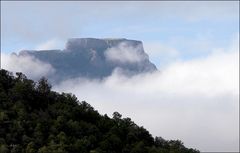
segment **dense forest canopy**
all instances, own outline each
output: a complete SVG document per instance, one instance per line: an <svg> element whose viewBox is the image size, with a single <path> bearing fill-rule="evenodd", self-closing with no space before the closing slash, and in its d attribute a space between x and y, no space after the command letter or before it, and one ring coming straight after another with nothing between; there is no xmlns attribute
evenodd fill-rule
<svg viewBox="0 0 240 153"><path fill-rule="evenodd" d="M165 140L160 137L153 138L151 134L144 128L137 125L129 118L122 118L121 114L117 112L113 113L112 119L106 115L99 114L91 105L84 101L79 102L74 95L65 93L59 93L51 91L51 87L45 78L40 79L37 83L28 79L23 73L17 73L14 77L12 73L2 69L0 72L0 153L195 153L200 151L186 148L180 140Z"/></svg>

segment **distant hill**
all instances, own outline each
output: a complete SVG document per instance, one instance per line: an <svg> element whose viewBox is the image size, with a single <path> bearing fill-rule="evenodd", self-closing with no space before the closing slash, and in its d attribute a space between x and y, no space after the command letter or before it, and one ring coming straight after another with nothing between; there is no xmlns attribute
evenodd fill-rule
<svg viewBox="0 0 240 153"><path fill-rule="evenodd" d="M29 55L34 57L44 62L51 64L54 69L56 70L55 74L54 79L59 80L64 80L72 78L80 77L93 78L99 78L101 79L110 75L117 67L123 74L131 75L148 72L152 72L157 70L156 66L150 62L148 56L144 51L143 45L141 41L132 40L124 39L107 39L85 38L73 38L68 40L65 49L61 50L26 50L20 51L19 56L24 56Z"/></svg>
<svg viewBox="0 0 240 153"><path fill-rule="evenodd" d="M173 140L167 141L160 137L153 138L151 134L144 128L137 125L129 118L122 118L118 112L114 112L112 119L106 115L100 115L92 106L85 102L79 102L74 95L64 93L60 94L51 90L51 87L44 78L40 79L38 83L34 83L33 81L28 79L21 73L17 73L15 78L10 72L2 69L0 73L0 153L195 153L200 152L194 149L187 149L180 140Z"/></svg>

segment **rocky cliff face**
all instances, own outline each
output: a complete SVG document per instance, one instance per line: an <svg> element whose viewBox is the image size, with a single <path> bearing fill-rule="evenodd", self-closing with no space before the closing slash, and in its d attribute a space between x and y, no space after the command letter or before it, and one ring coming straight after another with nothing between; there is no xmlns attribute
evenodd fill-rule
<svg viewBox="0 0 240 153"><path fill-rule="evenodd" d="M122 70L122 72L131 75L147 72L151 72L157 70L155 65L150 62L148 56L144 51L143 46L141 41L132 40L124 39L106 39L84 38L73 38L68 40L65 49L61 50L43 50L39 51L31 50L25 50L20 52L18 56L24 56L28 55L32 56L41 61L51 64L56 71L55 74L54 79L60 81L66 79L74 78L78 77L97 78L103 78L110 75L117 68Z"/></svg>

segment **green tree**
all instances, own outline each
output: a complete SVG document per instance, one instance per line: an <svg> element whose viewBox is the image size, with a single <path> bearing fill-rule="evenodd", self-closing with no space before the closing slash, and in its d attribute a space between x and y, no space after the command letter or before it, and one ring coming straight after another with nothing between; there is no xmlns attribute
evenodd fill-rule
<svg viewBox="0 0 240 153"><path fill-rule="evenodd" d="M8 153L9 151L8 146L5 144L0 144L0 153Z"/></svg>
<svg viewBox="0 0 240 153"><path fill-rule="evenodd" d="M26 153L36 153L35 145L34 142L30 142L30 144L29 142L26 148Z"/></svg>
<svg viewBox="0 0 240 153"><path fill-rule="evenodd" d="M38 81L37 90L38 91L41 93L49 93L51 90L51 86L48 82L46 78L42 77L44 78L42 78Z"/></svg>
<svg viewBox="0 0 240 153"><path fill-rule="evenodd" d="M141 142L136 143L133 148L132 147L131 153L146 153L147 151L146 144L145 146L143 141L139 141Z"/></svg>

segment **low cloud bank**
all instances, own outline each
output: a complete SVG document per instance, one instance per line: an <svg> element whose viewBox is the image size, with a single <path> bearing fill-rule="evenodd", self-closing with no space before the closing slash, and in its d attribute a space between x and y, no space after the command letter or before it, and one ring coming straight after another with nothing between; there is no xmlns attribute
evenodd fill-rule
<svg viewBox="0 0 240 153"><path fill-rule="evenodd" d="M91 80L84 78L78 78L71 80L67 80L53 86L54 90L62 92L69 92L73 93L81 100L85 100L101 113L110 115L115 111L120 112L124 117L128 116L139 125L143 125L146 128L155 136L161 136L167 139L180 139L189 147L196 148L206 152L215 151L223 152L238 151L239 147L239 50L238 41L232 47L226 50L222 49L213 51L212 54L207 57L184 61L173 62L158 72L143 74L130 77L125 76L118 70L114 71L112 75L102 80ZM28 56L24 56L8 55L2 54L2 67L13 72L19 71L23 72L29 77L35 80L44 75L46 76L54 74L54 68L50 65ZM115 49L116 53L112 53L108 56L120 62L124 59L131 62L139 60L138 56L121 53L122 59L116 59L119 52Z"/></svg>
<svg viewBox="0 0 240 153"><path fill-rule="evenodd" d="M103 114L106 113L110 116L115 110L123 114L123 116L129 116L137 123L147 128L155 136L162 136L168 139L181 139L187 146L197 148L203 151L238 151L239 147L239 85L239 63L239 53L235 51L226 52L222 51L217 51L206 58L198 59L190 61L173 63L160 72L148 74L139 75L129 78L116 71L109 77L102 81L96 80L89 80L80 78L72 80L68 80L57 85L53 88L58 91L71 92L77 95L78 99L87 101Z"/></svg>

